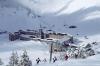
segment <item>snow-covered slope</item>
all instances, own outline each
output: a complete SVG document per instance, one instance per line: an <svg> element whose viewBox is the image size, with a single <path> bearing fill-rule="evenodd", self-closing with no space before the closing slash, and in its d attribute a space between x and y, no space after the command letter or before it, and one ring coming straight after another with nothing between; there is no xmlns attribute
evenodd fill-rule
<svg viewBox="0 0 100 66"><path fill-rule="evenodd" d="M23 7L19 4L15 2L12 1L14 0L1 0L0 3L0 30L14 31L15 29L15 31L21 29L26 29L30 27L28 26L33 27L32 23L33 24L34 23L35 25L34 21L35 22L32 18L29 17L30 14L29 11L30 13L29 9Z"/></svg>
<svg viewBox="0 0 100 66"><path fill-rule="evenodd" d="M0 46L0 59L1 57L4 63L4 65L2 66L6 66L8 64L9 60L9 58L11 54L13 51L17 51L19 56L20 57L25 49L26 50L28 51L28 55L29 55L31 60L33 60L32 63L33 61L33 65L35 65L35 59L39 57L42 59L47 58L49 58L48 54L49 56L48 47L46 43L42 43L38 41L37 42L33 41L27 41L25 42L21 41L9 42L11 41L8 41L4 42L0 42L0 44L3 44L1 45Z"/></svg>
<svg viewBox="0 0 100 66"><path fill-rule="evenodd" d="M0 30L17 31L15 30L24 29L32 29L37 28L40 24L41 23L42 25L47 27L47 29L52 29L59 32L66 32L70 33L74 35L78 34L81 35L93 35L98 34L100 33L99 29L100 21L99 23L100 13L100 1L98 0L0 0ZM79 28L73 29L69 29L68 26L75 25ZM39 18L35 16L37 15L41 15L41 17ZM65 25L69 25L67 26L63 26ZM53 24L53 28L52 26Z"/></svg>
<svg viewBox="0 0 100 66"><path fill-rule="evenodd" d="M55 63L49 63L49 52L47 44L43 43L36 41L38 42L30 41L23 41L25 42L21 41L17 41L11 42L7 41L5 42L0 42L0 44L2 43L2 45L0 45L0 52L0 57L4 63L4 65L2 66L6 66L8 64L9 60L10 57L12 52L15 51L19 52L18 53L19 58L22 54L23 52L23 50L27 50L28 54L30 58L30 60L32 60L33 65L31 66L36 66L36 59L39 57L42 61L45 57L47 59L47 63L46 61L45 63L41 61L39 65L37 66L67 66L65 65L70 66L89 66L87 65L95 66L99 66L100 65L100 61L99 57L100 59L100 54L86 58L87 59L70 59L70 57L67 61L61 60L59 60ZM98 46L100 46L99 44Z"/></svg>
<svg viewBox="0 0 100 66"><path fill-rule="evenodd" d="M100 21L100 0L0 0L0 31L6 31L4 30L11 31L16 31L20 29L37 29L37 26L38 28L40 24L47 27L46 29L51 29L58 32L69 33L76 36L76 34L80 36L88 36L88 39L83 38L83 37L78 39L81 39L83 42L83 44L91 43L96 41L100 43ZM23 49L27 49L28 53L34 65L35 63L35 59L38 57L44 58L45 57L49 58L49 53L47 45L45 45L45 43L30 41L22 42L24 41L19 41L9 42L6 37L9 35L3 34L5 35L0 35L0 58L4 61L5 65L8 64L9 58L10 55L13 50L17 50L19 55L20 55ZM39 66L43 65L44 66L48 66L46 65L53 66L65 66L67 65L72 66L77 65L82 66L86 65L86 66L90 65L95 66L99 66L100 64L100 60L97 58L100 58L100 55L96 55L83 60L84 59L79 59L77 60L71 59L66 62L67 61L58 61L57 63L53 64L45 63L47 64L40 64ZM100 46L99 44L93 48L95 49L95 50L99 52L100 52ZM70 25L74 25L78 27L73 29L68 28Z"/></svg>

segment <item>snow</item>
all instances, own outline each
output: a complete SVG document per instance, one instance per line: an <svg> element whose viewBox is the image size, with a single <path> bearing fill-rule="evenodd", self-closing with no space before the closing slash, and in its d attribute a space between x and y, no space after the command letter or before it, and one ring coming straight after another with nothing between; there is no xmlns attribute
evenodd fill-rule
<svg viewBox="0 0 100 66"><path fill-rule="evenodd" d="M88 66L88 65L95 66L99 66L100 65L99 61L100 63L100 59L98 58L100 58L100 54L98 54L94 56L89 57L85 59L73 59L69 58L67 61L61 60L59 60L55 63L49 63L49 49L47 48L49 48L47 44L44 42L40 43L42 42L36 41L31 41L33 40L29 41L18 41L20 40L12 42L11 42L7 40L5 40L2 42L0 42L1 46L0 47L0 57L5 64L4 65L4 66L8 64L9 60L9 58L11 54L13 51L17 51L19 56L20 57L25 49L26 50L27 50L29 56L32 61L33 65L34 66L36 65L36 61L35 61L38 57L43 60L45 58L47 58L48 63L47 61L46 63L42 62L38 65L41 66L48 66L46 65L53 66L67 66L65 65L72 66L76 65L79 66L85 66L83 65ZM94 41L99 38L97 37L100 35L97 36L89 37L89 39L87 39L81 38L81 42L82 40L84 45L84 43L87 44L88 42L92 42L94 39ZM95 46L94 47L94 48L96 52L99 51L100 51L100 44L99 44ZM2 39L3 41L4 37L2 37ZM5 35L6 38L8 36Z"/></svg>
<svg viewBox="0 0 100 66"><path fill-rule="evenodd" d="M68 8L66 8L63 12L62 10L61 14L72 13L79 10L83 8L85 9L96 5L98 4L99 6L100 1L98 0L93 1L95 0L75 0L71 2L68 6Z"/></svg>
<svg viewBox="0 0 100 66"><path fill-rule="evenodd" d="M100 23L99 20L100 10L99 6L100 1L98 0L56 0L24 0L8 0L10 1L6 0L7 1L0 1L0 30L6 30L10 32L16 31L20 29L34 29L38 28L40 24L47 27L46 30L49 29L53 29L53 30L58 32L69 33L76 36L76 34L79 34L79 36L88 35L94 35L100 33L99 28ZM75 25L79 28L73 29L69 29L68 26ZM39 18L35 16L40 15L41 17ZM67 25L69 25L65 27L64 26L65 24ZM53 28L52 25L55 25ZM10 4L13 3L15 4Z"/></svg>
<svg viewBox="0 0 100 66"><path fill-rule="evenodd" d="M98 18L100 17L100 11L98 9L97 11L87 14L85 18L82 20L89 20L93 19Z"/></svg>
<svg viewBox="0 0 100 66"><path fill-rule="evenodd" d="M87 39L83 37L80 37L79 39L86 43L96 42L100 42L99 38L100 40L100 35L98 33L97 35L87 36L89 38Z"/></svg>
<svg viewBox="0 0 100 66"><path fill-rule="evenodd" d="M76 37L82 41L81 45L85 45L89 43L96 42L98 42L98 44L94 46L93 47L94 51L100 53L100 21L100 0L0 0L0 31L4 31L7 30L8 32L12 32L17 31L21 29L25 30L26 29L36 29L38 28L40 24L47 27L47 29L51 29L55 31L65 33L69 33ZM35 58L39 57L42 59L47 58L49 61L49 51L48 46L46 43L37 41L19 41L10 42L8 39L8 34L3 34L1 35L0 36L0 57L5 64L3 66L7 65L9 60L10 54L11 56L12 51L17 51L19 56L21 56L24 50L26 49L31 60L32 60L33 66L36 66ZM96 66L100 66L100 54L97 54L97 55L89 57L85 59L70 59L69 57L68 61L59 60L55 63L48 63L50 62L45 63L41 63L37 66L67 66L89 66L87 65ZM75 25L79 28L74 29L70 29L67 27L71 25ZM37 15L43 16L37 19ZM85 35L86 37L87 35L88 39L84 38ZM65 28L64 25L67 25ZM51 25L55 25L54 27ZM78 34L80 35L75 35Z"/></svg>
<svg viewBox="0 0 100 66"><path fill-rule="evenodd" d="M25 42L21 41L19 41L11 42L10 41L3 43L0 47L0 57L1 57L3 61L6 61L4 62L6 66L7 63L8 65L9 58L11 54L13 51L17 51L19 56L20 55L22 54L24 50L27 50L29 57L30 55L31 61L32 59L35 63L35 59L38 57L43 58L41 59L48 58L49 53L48 50L48 46L44 43L40 43L38 40L37 42L31 41L23 41Z"/></svg>

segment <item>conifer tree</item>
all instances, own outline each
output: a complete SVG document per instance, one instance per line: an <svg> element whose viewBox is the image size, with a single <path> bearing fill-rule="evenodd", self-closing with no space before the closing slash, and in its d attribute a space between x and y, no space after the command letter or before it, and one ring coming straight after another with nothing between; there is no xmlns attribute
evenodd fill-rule
<svg viewBox="0 0 100 66"><path fill-rule="evenodd" d="M28 54L27 56L27 52L26 49L21 57L20 63L19 66L32 66L32 64L31 59L30 61Z"/></svg>
<svg viewBox="0 0 100 66"><path fill-rule="evenodd" d="M7 66L18 66L18 62L19 60L17 52L16 53L12 52L12 54L10 58L9 65Z"/></svg>
<svg viewBox="0 0 100 66"><path fill-rule="evenodd" d="M3 65L3 63L0 57L0 65Z"/></svg>

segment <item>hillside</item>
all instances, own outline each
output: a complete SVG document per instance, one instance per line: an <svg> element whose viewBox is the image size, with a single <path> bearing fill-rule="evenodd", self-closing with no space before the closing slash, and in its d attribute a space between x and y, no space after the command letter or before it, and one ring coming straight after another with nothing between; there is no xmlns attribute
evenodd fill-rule
<svg viewBox="0 0 100 66"><path fill-rule="evenodd" d="M29 40L31 41L23 41L17 40L12 42L8 40L8 34L0 34L0 57L4 63L4 65L2 66L5 66L8 64L10 55L13 51L17 51L20 58L21 54L22 56L23 50L27 50L30 60L32 60L33 66L36 66L36 60L39 56L40 57L42 61L44 58L48 58L46 63L42 62L37 66L67 66L65 65L72 66L90 66L88 65L95 66L99 66L100 64L100 25L100 0L0 0L0 32L6 31L11 32L15 32L21 29L23 30L30 29L36 29L40 28L40 25L42 25L42 27L45 27L44 30L51 30L56 32L67 33L74 36L78 41L79 39L80 43L77 43L79 49L83 47L88 44L92 44L93 42L97 42L97 44L92 45L92 49L95 51L96 55L92 56L90 56L85 59L77 58L79 59L71 58L70 58L66 61L57 59L59 60L55 63L49 63L49 57L50 53L49 52L49 48L50 48L48 44L44 42ZM69 28L73 26L75 27L73 28ZM61 42L63 40L62 38ZM54 54L53 56L55 56ZM1 66L3 65L0 65Z"/></svg>
<svg viewBox="0 0 100 66"><path fill-rule="evenodd" d="M34 1L30 0L0 0L0 30L15 31L21 29L36 29L41 24L47 27L47 29L53 29L55 31L61 32L70 33L74 35L78 34L82 36L83 35L93 35L98 34L100 33L99 28L100 22L99 24L100 13L100 9L99 5L100 1L98 0L93 1L89 0L88 1L82 0L83 1L77 0L61 0L55 1L57 0L32 0ZM78 27L79 28L74 29L70 29L67 27L71 25L74 25ZM38 17L38 15L40 16L42 17ZM78 4L78 5L75 4L79 3Z"/></svg>

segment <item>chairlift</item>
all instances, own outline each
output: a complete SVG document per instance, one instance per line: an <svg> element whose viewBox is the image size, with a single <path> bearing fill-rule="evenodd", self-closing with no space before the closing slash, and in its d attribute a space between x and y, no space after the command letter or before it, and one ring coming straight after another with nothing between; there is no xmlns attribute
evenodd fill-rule
<svg viewBox="0 0 100 66"><path fill-rule="evenodd" d="M51 30L46 30L49 31L53 31Z"/></svg>
<svg viewBox="0 0 100 66"><path fill-rule="evenodd" d="M38 15L36 16L39 18L42 16Z"/></svg>
<svg viewBox="0 0 100 66"><path fill-rule="evenodd" d="M77 26L71 25L73 26L69 26L69 28L77 28Z"/></svg>

